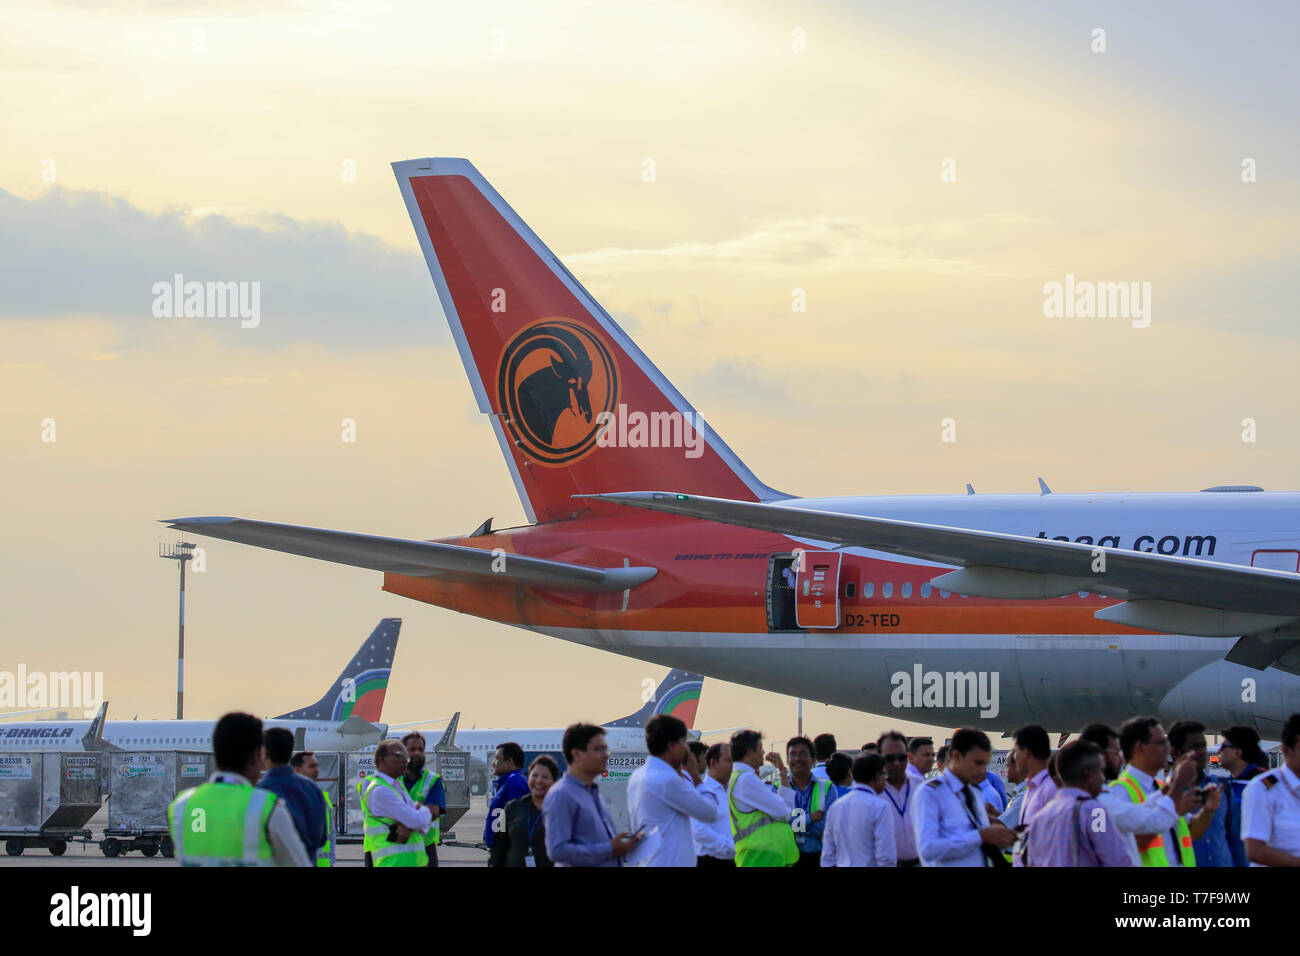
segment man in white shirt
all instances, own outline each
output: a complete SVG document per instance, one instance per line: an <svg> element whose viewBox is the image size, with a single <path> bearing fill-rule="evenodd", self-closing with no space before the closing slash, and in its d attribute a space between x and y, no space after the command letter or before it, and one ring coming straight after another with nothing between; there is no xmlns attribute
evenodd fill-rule
<svg viewBox="0 0 1300 956"><path fill-rule="evenodd" d="M924 782L935 761L935 753L932 739L928 737L915 737L910 740L908 746L909 757L907 771L908 776L919 784Z"/></svg>
<svg viewBox="0 0 1300 956"><path fill-rule="evenodd" d="M812 775L815 779L829 782L829 777L826 771L826 763L838 748L836 739L833 734L824 733L816 736L813 741L815 763L812 769Z"/></svg>
<svg viewBox="0 0 1300 956"><path fill-rule="evenodd" d="M1284 725L1281 737L1284 761L1283 765L1258 776L1247 785L1242 800L1242 818L1240 834L1251 866L1300 866L1300 714L1293 714Z"/></svg>
<svg viewBox="0 0 1300 956"><path fill-rule="evenodd" d="M855 759L852 772L854 783L848 794L830 806L822 839L821 867L895 867L897 863L893 825L889 806L875 788L885 786L884 760L879 754L866 754Z"/></svg>
<svg viewBox="0 0 1300 956"><path fill-rule="evenodd" d="M376 786L369 790L367 798L372 816L391 819L397 822L396 842L405 842L412 832L426 833L433 821L432 813L427 807L412 800L401 781L408 764L408 754L400 741L386 740L380 742L375 751L375 775L389 785ZM370 853L366 853L366 866L372 865Z"/></svg>
<svg viewBox="0 0 1300 956"><path fill-rule="evenodd" d="M1127 766L1119 777L1131 779L1144 798L1134 803L1131 793L1122 782L1117 782L1102 791L1098 799L1112 822L1123 833L1133 866L1143 866L1137 843L1137 835L1163 834L1163 843L1170 866L1182 866L1176 831L1181 816L1196 809L1202 801L1191 786L1197 775L1197 768L1190 758L1180 761L1174 768L1168 786L1163 789L1155 778L1167 766L1170 744L1164 729L1154 717L1136 717L1125 723L1119 734L1120 748Z"/></svg>
<svg viewBox="0 0 1300 956"><path fill-rule="evenodd" d="M733 868L735 852L727 806L727 788L733 769L730 744L717 743L709 747L704 758L706 772L697 790L714 800L718 808L718 815L713 823L704 823L697 820L692 820L692 831L697 859L697 866Z"/></svg>
<svg viewBox="0 0 1300 956"><path fill-rule="evenodd" d="M646 764L634 771L628 782L627 797L633 833L645 833L643 844L629 856L629 861L635 865L662 867L694 867L696 860L691 822L692 818L703 823L715 822L720 808L712 797L696 790L701 780L688 756L686 725L679 719L667 714L658 714L646 724L646 743L650 756Z"/></svg>
<svg viewBox="0 0 1300 956"><path fill-rule="evenodd" d="M915 839L913 809L916 795L923 783L924 778L916 779L906 771L909 769L907 739L900 731L892 730L881 735L877 742L877 748L884 762L885 784L881 797L890 808L889 816L893 824L895 848L899 867L911 867L920 865Z"/></svg>
<svg viewBox="0 0 1300 956"><path fill-rule="evenodd" d="M738 831L737 816L760 813L772 822L755 831L753 824L746 826L752 834L737 842L736 866L790 866L798 859L798 851L793 832L790 828L790 806L773 788L759 777L757 771L764 763L761 735L756 731L747 729L733 733L730 744L733 761L733 774L728 786L728 813L734 836ZM774 751L765 756L776 768L783 786L789 786L788 772L780 755ZM761 850L751 855L749 845L754 839L754 833L784 826L784 833L774 835L763 833Z"/></svg>
<svg viewBox="0 0 1300 956"><path fill-rule="evenodd" d="M1011 845L1016 839L1015 831L996 823L990 824L978 786L985 776L991 753L991 745L985 732L964 727L954 733L945 770L940 776L926 782L917 793L914 824L917 846L923 866L978 867L995 865L994 853Z"/></svg>

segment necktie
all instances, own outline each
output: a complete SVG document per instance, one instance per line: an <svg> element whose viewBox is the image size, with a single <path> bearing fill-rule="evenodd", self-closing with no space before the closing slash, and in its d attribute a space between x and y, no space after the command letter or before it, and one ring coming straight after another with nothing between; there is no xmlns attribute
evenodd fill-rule
<svg viewBox="0 0 1300 956"><path fill-rule="evenodd" d="M980 830L978 810L975 795L970 785L963 785L963 795L967 810L973 826L976 830ZM990 855L997 852L995 848L987 844L981 844L981 851L984 857L984 866L988 867L995 865Z"/></svg>
<svg viewBox="0 0 1300 956"><path fill-rule="evenodd" d="M1171 865L1182 866L1182 857L1179 837L1178 836L1176 826L1167 832L1167 840L1169 841L1166 848L1166 857L1172 857ZM1150 790L1158 796L1160 792L1160 787L1158 782L1153 778ZM1173 854L1169 852L1170 848L1173 848Z"/></svg>

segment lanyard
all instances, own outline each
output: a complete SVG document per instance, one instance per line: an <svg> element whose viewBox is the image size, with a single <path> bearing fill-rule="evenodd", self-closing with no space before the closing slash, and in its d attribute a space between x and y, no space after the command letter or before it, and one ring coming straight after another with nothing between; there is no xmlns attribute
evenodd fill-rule
<svg viewBox="0 0 1300 956"><path fill-rule="evenodd" d="M910 793L911 781L907 779L903 797L903 803L901 807L895 802L891 792L892 788L890 785L886 784L884 791L888 797L890 802L900 817L904 817Z"/></svg>
<svg viewBox="0 0 1300 956"><path fill-rule="evenodd" d="M791 787L794 792L795 802L796 808L806 811L810 810L811 804L815 790L817 781L815 777L811 777L809 782L806 795L803 790L794 786L792 780Z"/></svg>
<svg viewBox="0 0 1300 956"><path fill-rule="evenodd" d="M527 832L528 852L532 853L534 835L536 828L542 817L541 811L539 810L530 802L526 824Z"/></svg>
<svg viewBox="0 0 1300 956"><path fill-rule="evenodd" d="M594 784L588 791L592 798L596 811L596 815L600 822L608 837L612 840L615 835L611 830L609 824L606 820L602 808L601 799L597 789Z"/></svg>

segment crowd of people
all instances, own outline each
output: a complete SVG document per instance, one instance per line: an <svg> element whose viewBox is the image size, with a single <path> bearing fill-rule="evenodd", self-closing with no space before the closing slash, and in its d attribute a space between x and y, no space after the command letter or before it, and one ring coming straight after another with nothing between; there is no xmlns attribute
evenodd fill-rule
<svg viewBox="0 0 1300 956"><path fill-rule="evenodd" d="M496 784L483 836L491 867L978 866L1300 866L1300 720L1297 713L1282 727L1282 765L1270 770L1256 731L1243 726L1222 730L1217 772L1211 772L1204 725L1184 719L1167 728L1155 717L1135 717L1117 729L1093 723L1055 752L1045 729L1034 724L1016 730L1003 777L990 769L993 747L984 731L962 727L936 752L933 739L889 731L850 754L829 734L788 739L782 752L764 748L761 733L747 728L712 746L689 739L686 724L671 715L656 715L645 725L647 760L627 781L630 829L620 831L596 781L606 772L609 752L603 727L581 723L566 728L562 742L565 770L550 756L537 756L525 770L523 748L504 742L494 756ZM314 782L319 768L312 753L292 753L292 735L245 714L227 714L212 735L218 770L207 783L178 795L168 811L176 857L190 865L332 865L335 861L333 804ZM367 866L436 866L440 816L446 812L445 788L437 774L425 767L424 737L416 733L377 745L374 771L359 783Z"/></svg>

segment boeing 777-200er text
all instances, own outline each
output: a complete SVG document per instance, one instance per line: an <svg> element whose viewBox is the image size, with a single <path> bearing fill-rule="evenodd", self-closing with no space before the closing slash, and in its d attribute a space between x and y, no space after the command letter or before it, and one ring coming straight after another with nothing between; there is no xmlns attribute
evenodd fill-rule
<svg viewBox="0 0 1300 956"><path fill-rule="evenodd" d="M1182 494L1086 494L907 496L802 499L779 493L758 480L468 160L439 158L399 162L393 167L476 400L500 443L530 525L430 541L398 539L225 517L172 519L184 531L384 572L388 592L650 662L904 720L1005 730L1032 721L1065 732L1093 720L1116 722L1138 713L1197 718L1212 727L1252 723L1268 738L1300 704L1300 495L1233 486Z"/></svg>

